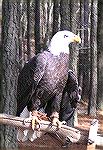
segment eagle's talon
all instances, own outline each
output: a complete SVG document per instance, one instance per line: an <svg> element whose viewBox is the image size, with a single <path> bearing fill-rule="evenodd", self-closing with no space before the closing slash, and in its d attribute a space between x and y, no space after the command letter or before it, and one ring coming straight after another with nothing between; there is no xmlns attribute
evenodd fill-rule
<svg viewBox="0 0 103 150"><path fill-rule="evenodd" d="M39 130L40 126L40 121L37 116L33 116L29 118L25 118L23 121L23 124L26 125L26 123L31 122L31 126L32 130L37 129Z"/></svg>
<svg viewBox="0 0 103 150"><path fill-rule="evenodd" d="M23 124L26 125L26 123L30 122L32 119L33 118L26 118L23 120Z"/></svg>
<svg viewBox="0 0 103 150"><path fill-rule="evenodd" d="M57 127L57 129L60 129L62 125L62 122L59 121L59 119L54 117L52 121L52 125L58 126Z"/></svg>
<svg viewBox="0 0 103 150"><path fill-rule="evenodd" d="M59 113L55 112L53 112L51 116L50 115L52 125L58 126L57 127L57 129L61 128L62 122L59 121Z"/></svg>
<svg viewBox="0 0 103 150"><path fill-rule="evenodd" d="M62 121L62 123L61 121L62 125L66 125L67 124L66 121Z"/></svg>
<svg viewBox="0 0 103 150"><path fill-rule="evenodd" d="M40 127L40 121L37 116L32 116L31 127L32 125L32 130L37 129L41 128Z"/></svg>

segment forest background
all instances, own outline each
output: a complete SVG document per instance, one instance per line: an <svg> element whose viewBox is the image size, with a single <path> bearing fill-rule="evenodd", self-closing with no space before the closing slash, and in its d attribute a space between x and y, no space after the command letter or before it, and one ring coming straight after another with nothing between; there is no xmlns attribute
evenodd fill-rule
<svg viewBox="0 0 103 150"><path fill-rule="evenodd" d="M82 40L81 44L77 46L74 44L71 45L70 50L70 60L69 64L71 69L77 74L79 84L82 88L82 101L85 101L88 105L88 109L87 114L95 116L98 109L103 110L103 1L101 0L2 0L0 3L0 24L1 22L0 31L0 113L3 113L15 115L16 111L16 97L17 79L19 72L24 65L25 62L29 60L36 54L43 51L43 50L47 49L49 42L51 38L57 31L62 30L69 30L80 36ZM14 128L7 126L0 126L0 143L2 148L5 144L5 147L17 147L16 138L16 134L14 134Z"/></svg>

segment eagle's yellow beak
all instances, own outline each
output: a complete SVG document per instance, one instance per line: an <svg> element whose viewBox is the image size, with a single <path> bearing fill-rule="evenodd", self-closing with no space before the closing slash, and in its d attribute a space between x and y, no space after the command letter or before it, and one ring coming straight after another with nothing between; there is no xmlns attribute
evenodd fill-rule
<svg viewBox="0 0 103 150"><path fill-rule="evenodd" d="M80 43L81 43L81 38L78 36L74 36L73 41L73 42Z"/></svg>

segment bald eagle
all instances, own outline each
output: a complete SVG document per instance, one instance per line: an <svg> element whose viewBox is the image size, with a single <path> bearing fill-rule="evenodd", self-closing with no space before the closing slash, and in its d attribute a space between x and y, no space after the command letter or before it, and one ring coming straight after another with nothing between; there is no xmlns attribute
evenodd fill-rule
<svg viewBox="0 0 103 150"><path fill-rule="evenodd" d="M51 40L48 49L48 51L44 51L34 56L30 61L26 63L20 73L18 78L17 95L17 116L20 116L21 113L27 105L28 111L31 111L33 116L36 116L36 111L43 107L50 101L52 101L52 102L50 107L51 111L50 115L54 124L58 124L59 120L59 114L63 91L68 81L69 60L69 44L73 42L75 42L80 43L81 41L80 37L69 31L65 30L66 31L60 31L55 34Z"/></svg>

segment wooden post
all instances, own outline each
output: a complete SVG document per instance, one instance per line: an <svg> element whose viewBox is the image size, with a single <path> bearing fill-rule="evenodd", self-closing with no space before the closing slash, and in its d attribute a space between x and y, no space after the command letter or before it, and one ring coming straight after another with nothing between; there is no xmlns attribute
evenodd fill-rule
<svg viewBox="0 0 103 150"><path fill-rule="evenodd" d="M97 119L93 119L93 122L92 120L89 132L88 141L87 150L92 150L90 149L95 150L95 148L97 136L98 124L98 120Z"/></svg>

